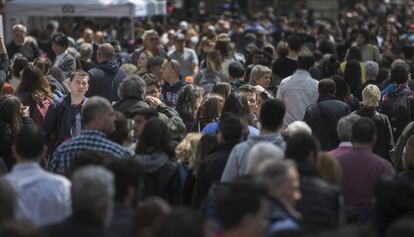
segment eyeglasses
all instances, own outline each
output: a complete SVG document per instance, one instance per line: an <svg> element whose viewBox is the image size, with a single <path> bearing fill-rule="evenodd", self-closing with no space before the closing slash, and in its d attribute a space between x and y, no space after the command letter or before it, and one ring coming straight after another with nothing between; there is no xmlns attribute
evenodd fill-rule
<svg viewBox="0 0 414 237"><path fill-rule="evenodd" d="M149 39L151 40L149 41L154 41L152 42L157 41L160 39L157 37L153 37Z"/></svg>

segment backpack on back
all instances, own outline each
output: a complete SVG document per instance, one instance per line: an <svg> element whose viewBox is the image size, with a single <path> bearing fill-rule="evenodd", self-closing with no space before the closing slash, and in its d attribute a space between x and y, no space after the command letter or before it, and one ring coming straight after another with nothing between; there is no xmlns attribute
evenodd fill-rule
<svg viewBox="0 0 414 237"><path fill-rule="evenodd" d="M43 126L44 120L46 116L48 109L52 102L52 100L48 98L48 99L42 101L37 103L34 109L33 118L34 123L41 127Z"/></svg>
<svg viewBox="0 0 414 237"><path fill-rule="evenodd" d="M398 94L398 95L394 92L390 94L388 100L384 102L381 107L381 111L388 116L390 121L393 134L395 141L400 136L406 126L411 120L410 102L408 98L410 94L410 90L403 90L402 94Z"/></svg>

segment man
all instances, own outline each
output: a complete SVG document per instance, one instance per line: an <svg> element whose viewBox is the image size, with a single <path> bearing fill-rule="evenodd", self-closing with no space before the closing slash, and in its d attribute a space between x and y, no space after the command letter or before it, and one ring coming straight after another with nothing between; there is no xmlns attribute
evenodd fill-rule
<svg viewBox="0 0 414 237"><path fill-rule="evenodd" d="M114 237L107 229L110 223L113 206L113 202L115 191L113 174L105 168L94 165L89 165L76 169L72 176L72 186L71 190L72 200L72 209L73 213L71 217L59 223L45 227L44 232L51 237L70 237L74 236L85 237Z"/></svg>
<svg viewBox="0 0 414 237"><path fill-rule="evenodd" d="M313 55L310 51L304 50L299 53L297 66L298 68L293 75L282 80L279 86L277 93L276 98L282 100L286 105L286 115L283 122L283 127L285 128L291 123L295 121L302 120L304 116L307 107L312 104L316 103L319 95L318 90L318 81L311 77L309 71L314 64L315 60Z"/></svg>
<svg viewBox="0 0 414 237"><path fill-rule="evenodd" d="M364 64L365 70L365 74L366 84L374 84L378 86L379 86L377 82L376 82L379 71L379 65L377 62L371 61L366 61Z"/></svg>
<svg viewBox="0 0 414 237"><path fill-rule="evenodd" d="M302 198L297 204L297 209L302 215L300 222L305 231L315 231L323 229L334 228L338 227L343 221L343 217L340 192L338 188L329 184L320 178L318 168L320 162L319 153L319 145L317 139L306 133L297 133L290 137L287 143L286 153L285 156L295 161L298 167L298 170L301 177L301 188Z"/></svg>
<svg viewBox="0 0 414 237"><path fill-rule="evenodd" d="M239 177L248 173L247 166L247 157L249 152L254 145L259 142L264 141L270 142L284 150L286 145L284 140L280 133L283 119L285 112L285 108L284 103L278 100L270 99L263 103L262 107L261 107L259 119L261 123L260 135L256 136L250 135L247 141L241 143L235 146L231 152L229 157L220 182L230 182Z"/></svg>
<svg viewBox="0 0 414 237"><path fill-rule="evenodd" d="M146 91L146 96L150 96L155 97L159 99L161 96L162 88L161 83L159 77L154 74L150 73L143 75L143 80L145 81Z"/></svg>
<svg viewBox="0 0 414 237"><path fill-rule="evenodd" d="M56 55L56 59L55 60L52 67L56 67L61 69L64 73L66 79L72 71L75 70L76 66L76 61L75 59L68 51L69 42L68 37L60 33L56 34L52 37L52 48Z"/></svg>
<svg viewBox="0 0 414 237"><path fill-rule="evenodd" d="M62 174L69 170L74 157L77 152L85 150L89 150L98 152L107 153L117 158L123 158L128 157L128 152L122 148L122 146L108 140L105 136L115 131L114 115L114 111L110 103L105 98L99 97L92 97L83 104L82 111L82 119L84 124L84 128L79 136L73 138L62 143L54 152L50 161L50 170L56 173Z"/></svg>
<svg viewBox="0 0 414 237"><path fill-rule="evenodd" d="M87 72L95 66L91 59L93 51L93 47L92 44L88 43L82 43L79 50L80 56L79 63L80 61L80 68L85 71Z"/></svg>
<svg viewBox="0 0 414 237"><path fill-rule="evenodd" d="M352 130L351 141L353 146L351 151L337 157L342 169L342 181L341 188L347 210L348 221L354 221L361 222L368 221L374 204L374 188L382 175L394 175L394 170L392 166L389 162L375 154L371 151L376 141L376 128L374 122L368 118L361 118L353 125Z"/></svg>
<svg viewBox="0 0 414 237"><path fill-rule="evenodd" d="M333 149L338 146L339 142L338 135L336 130L337 124L340 118L349 114L351 111L347 104L343 102L338 100L335 96L336 90L336 86L335 82L331 79L324 79L319 82L318 86L319 98L316 104L310 105L306 110L303 121L307 123L310 127L312 129L312 133L318 138L321 144L323 150L329 150Z"/></svg>
<svg viewBox="0 0 414 237"><path fill-rule="evenodd" d="M12 37L13 41L7 46L7 50L9 57L9 58L13 59L19 55L23 56L23 57L27 58L28 61L32 61L40 55L39 50L35 43L32 41L27 40L26 36L27 30L25 26L21 24L17 24L12 26Z"/></svg>
<svg viewBox="0 0 414 237"><path fill-rule="evenodd" d="M147 66L147 72L153 74L159 78L162 78L162 74L161 67L163 64L165 60L164 58L160 57L152 57L148 59Z"/></svg>
<svg viewBox="0 0 414 237"><path fill-rule="evenodd" d="M13 153L17 160L17 164L13 168L11 172L4 177L14 189L17 195L17 200L16 221L26 221L36 226L43 226L61 221L71 214L71 200L70 189L71 183L65 177L47 172L39 164L46 156L47 152L46 139L42 131L38 126L30 125L22 128L17 134L15 143L13 146Z"/></svg>
<svg viewBox="0 0 414 237"><path fill-rule="evenodd" d="M86 92L86 97L96 96L100 96L105 98L111 102L117 101L119 98L117 92L119 86L122 80L127 76L124 71L120 69L120 68L114 59L115 54L113 46L109 44L105 43L105 44L100 45L97 51L97 60L98 64L88 72L90 79L90 87L87 93Z"/></svg>
<svg viewBox="0 0 414 237"><path fill-rule="evenodd" d="M75 70L70 74L69 81L69 86L71 93L63 98L61 102L52 103L49 107L42 127L45 132L51 146L54 147L71 138L80 135L83 125L81 110L87 99L85 94L89 86L89 76L85 71L79 70Z"/></svg>
<svg viewBox="0 0 414 237"><path fill-rule="evenodd" d="M351 140L351 134L353 125L360 119L359 115L353 113L343 117L338 121L337 126L337 132L340 143L339 143L338 147L328 152L330 153L328 154L336 158L341 155L350 151L351 151L352 147Z"/></svg>
<svg viewBox="0 0 414 237"><path fill-rule="evenodd" d="M176 60L180 63L181 67L180 75L184 78L188 76L194 78L197 76L199 68L198 65L199 64L198 59L196 52L192 49L185 47L185 37L183 34L179 33L175 36L175 50L169 53L168 56L172 59Z"/></svg>
<svg viewBox="0 0 414 237"><path fill-rule="evenodd" d="M258 174L260 179L265 183L269 200L269 207L270 205L268 216L271 224L266 236L277 236L279 232L288 231L299 230L298 220L300 215L295 209L296 202L302 198L300 188L301 184L300 181L300 177L296 167L295 163L289 160L267 160L258 167Z"/></svg>
<svg viewBox="0 0 414 237"><path fill-rule="evenodd" d="M369 43L369 33L367 30L363 29L358 33L356 40L356 46L360 49L362 58L362 61L371 61L380 62L381 58L381 55L378 48L374 45Z"/></svg>
<svg viewBox="0 0 414 237"><path fill-rule="evenodd" d="M288 49L288 55L285 57L280 57L273 62L272 67L272 71L275 76L280 80L287 77L291 76L296 70L297 69L298 55L304 42L302 38L298 35L291 35L288 39L287 45Z"/></svg>
<svg viewBox="0 0 414 237"><path fill-rule="evenodd" d="M94 32L93 30L89 28L85 28L85 29L83 32L82 38L78 41L81 41L78 43L88 43L92 44L93 50L91 59L94 64L98 63L97 60L97 52L99 45L95 42L95 38Z"/></svg>
<svg viewBox="0 0 414 237"><path fill-rule="evenodd" d="M243 65L239 62L235 61L236 62L232 62L229 64L228 71L230 83L231 86L233 91L237 91L238 88L247 83L244 81L245 73L245 69Z"/></svg>
<svg viewBox="0 0 414 237"><path fill-rule="evenodd" d="M131 58L131 63L136 64L137 64L138 59L140 54L144 51L146 51L150 52L153 57L161 57L165 59L169 58L168 57L164 50L159 47L160 42L158 32L152 29L151 29L145 31L142 36L144 46L143 48L137 49L132 53Z"/></svg>
<svg viewBox="0 0 414 237"><path fill-rule="evenodd" d="M165 82L162 87L161 100L166 104L171 107L175 107L177 101L178 95L186 84L180 76L180 72L181 68L180 64L175 60L168 60L163 63L161 69L162 75L161 79Z"/></svg>

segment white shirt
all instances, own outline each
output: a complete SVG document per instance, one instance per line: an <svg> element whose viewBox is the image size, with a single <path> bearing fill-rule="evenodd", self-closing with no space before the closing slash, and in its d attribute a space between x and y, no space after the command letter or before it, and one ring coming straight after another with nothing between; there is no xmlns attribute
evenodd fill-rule
<svg viewBox="0 0 414 237"><path fill-rule="evenodd" d="M26 162L16 164L10 173L4 176L5 180L7 180L15 190L17 197L16 221L27 221L36 226L39 227L55 223L63 220L71 215L71 199L70 194L71 182L63 176L51 173L44 170L36 162Z"/></svg>
<svg viewBox="0 0 414 237"><path fill-rule="evenodd" d="M283 128L286 128L290 124L295 121L302 121L307 107L312 104L316 103L319 96L318 89L318 83L306 70L298 69L290 76L282 80L277 91L276 98L281 100L285 103L286 109L285 116L283 122Z"/></svg>
<svg viewBox="0 0 414 237"><path fill-rule="evenodd" d="M55 63L54 61L53 67L59 67L59 65L60 65L63 58L68 52L66 49L64 52L56 56Z"/></svg>

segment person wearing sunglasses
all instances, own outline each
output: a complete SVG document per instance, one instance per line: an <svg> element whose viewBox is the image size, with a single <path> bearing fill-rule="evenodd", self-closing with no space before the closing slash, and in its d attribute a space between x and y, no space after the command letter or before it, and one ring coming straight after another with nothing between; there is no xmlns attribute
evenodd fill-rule
<svg viewBox="0 0 414 237"><path fill-rule="evenodd" d="M143 42L144 47L142 48L136 49L131 55L131 62L135 64L137 64L139 57L142 52L146 51L153 57L161 57L165 59L169 59L166 53L163 49L160 48L160 44L159 35L155 30L151 29L144 32L142 36Z"/></svg>

